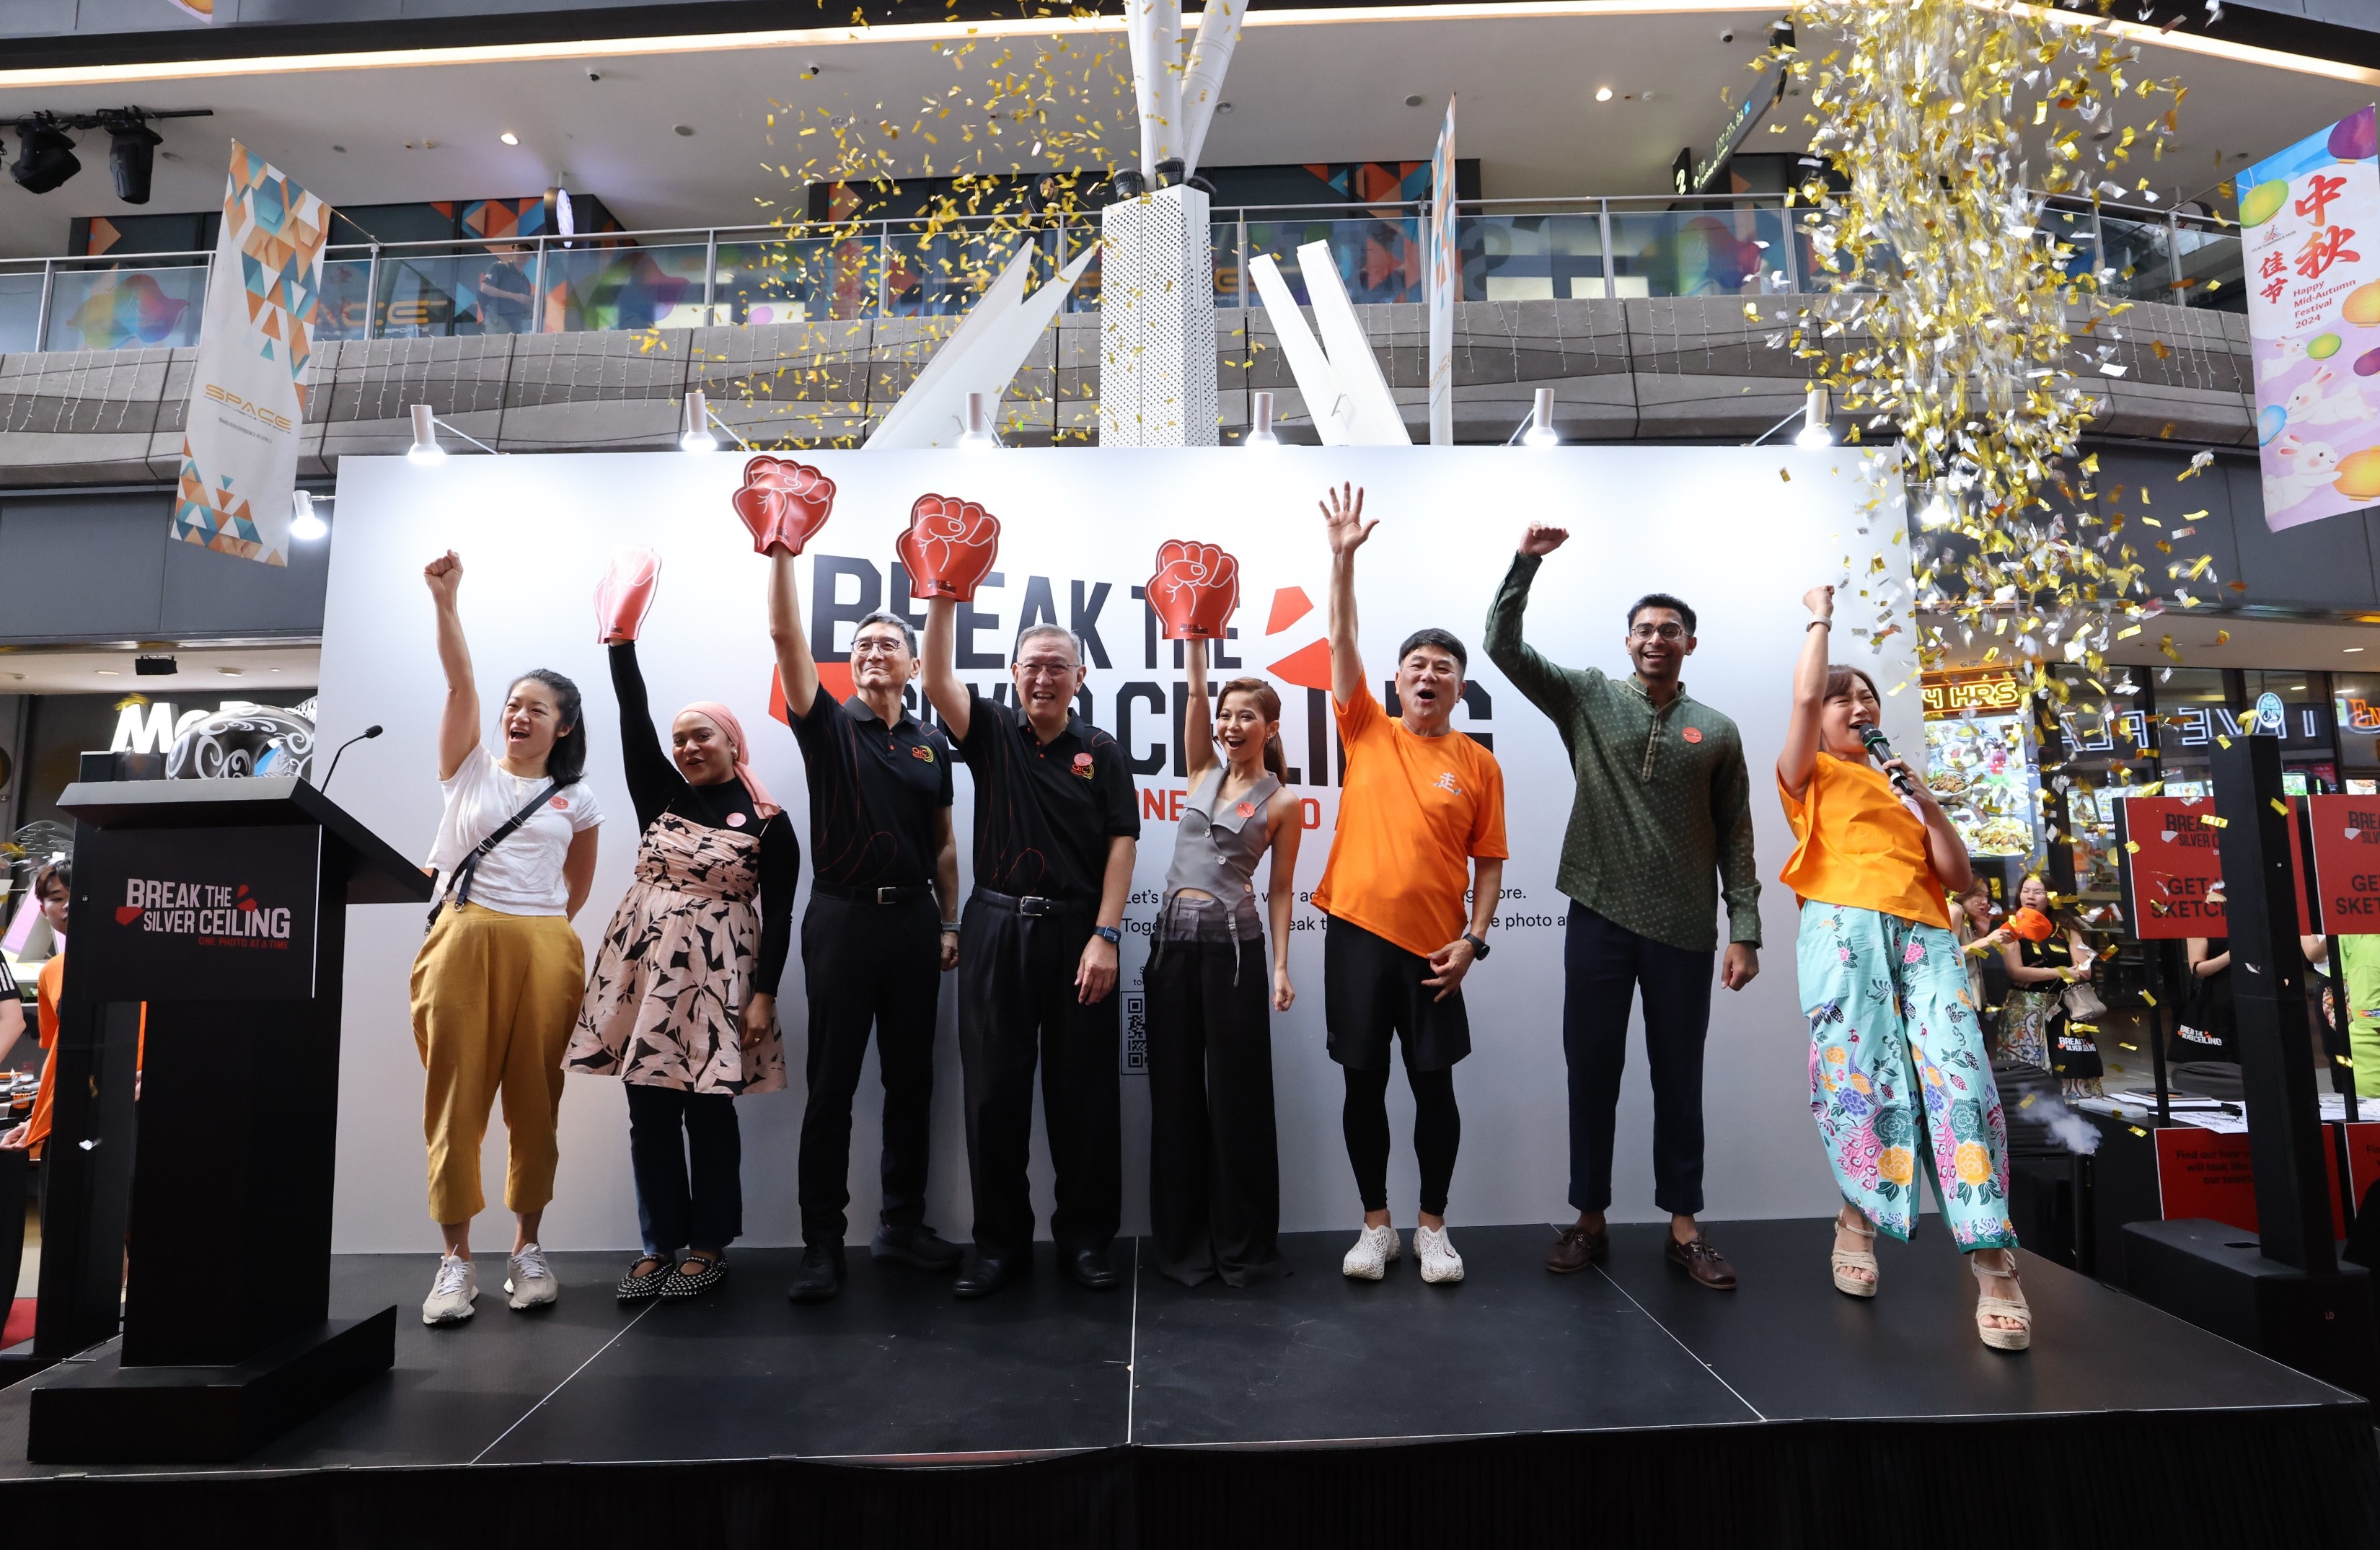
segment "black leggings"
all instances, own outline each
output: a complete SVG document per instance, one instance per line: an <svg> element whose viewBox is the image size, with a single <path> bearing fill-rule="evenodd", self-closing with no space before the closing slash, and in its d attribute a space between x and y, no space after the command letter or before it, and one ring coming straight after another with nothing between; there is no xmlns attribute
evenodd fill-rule
<svg viewBox="0 0 2380 1550"><path fill-rule="evenodd" d="M1414 1144L1420 1173L1419 1210L1427 1215L1443 1217L1461 1136L1461 1121L1453 1087L1451 1068L1430 1072L1415 1071L1407 1063L1406 1074L1415 1103ZM1347 1149L1366 1212L1387 1209L1387 1170L1390 1142L1386 1103L1390 1069L1385 1065L1368 1070L1342 1066L1345 1087L1342 1124Z"/></svg>

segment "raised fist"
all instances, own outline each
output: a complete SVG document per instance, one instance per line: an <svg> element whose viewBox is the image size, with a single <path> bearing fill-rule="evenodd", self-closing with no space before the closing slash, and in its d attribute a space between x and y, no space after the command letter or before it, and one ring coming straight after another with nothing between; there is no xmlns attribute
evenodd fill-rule
<svg viewBox="0 0 2380 1550"><path fill-rule="evenodd" d="M606 646L636 640L653 600L662 560L656 551L641 546L624 546L614 551L610 567L596 589L594 602L599 629L599 644Z"/></svg>
<svg viewBox="0 0 2380 1550"><path fill-rule="evenodd" d="M756 552L768 554L773 547L790 554L800 554L806 542L828 519L835 492L834 483L816 468L793 460L760 455L747 461L743 486L731 498L736 513L753 535Z"/></svg>
<svg viewBox="0 0 2380 1550"><path fill-rule="evenodd" d="M913 506L910 527L901 536L895 548L911 579L913 599L950 598L971 602L977 587L996 562L1000 525L998 519L978 503L959 498L930 494L921 496Z"/></svg>
<svg viewBox="0 0 2380 1550"><path fill-rule="evenodd" d="M1162 623L1164 639L1224 639L1225 628L1239 601L1238 564L1234 556L1214 545L1180 539L1166 541L1157 553L1157 570L1147 587L1147 598Z"/></svg>

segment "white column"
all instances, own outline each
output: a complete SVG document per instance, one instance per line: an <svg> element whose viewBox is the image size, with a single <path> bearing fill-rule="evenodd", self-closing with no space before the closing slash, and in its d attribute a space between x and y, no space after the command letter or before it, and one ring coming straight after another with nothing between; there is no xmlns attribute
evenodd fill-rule
<svg viewBox="0 0 2380 1550"><path fill-rule="evenodd" d="M1177 185L1111 205L1103 212L1099 393L1100 444L1108 446L1213 446L1219 443L1217 361L1208 200L1202 190Z"/></svg>

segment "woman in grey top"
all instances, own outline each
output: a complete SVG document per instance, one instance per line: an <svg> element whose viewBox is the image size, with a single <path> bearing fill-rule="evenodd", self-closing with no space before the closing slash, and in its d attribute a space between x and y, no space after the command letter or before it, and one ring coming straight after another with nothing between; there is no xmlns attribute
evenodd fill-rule
<svg viewBox="0 0 2380 1550"><path fill-rule="evenodd" d="M1284 785L1278 693L1262 679L1240 678L1223 684L1210 726L1207 692L1207 642L1186 641L1187 688L1180 731L1190 782L1145 975L1151 1106L1151 1218L1160 1270L1186 1286L1218 1276L1232 1287L1261 1283L1289 1273L1278 1251L1279 1194L1269 1009L1288 1010L1295 998L1286 964L1302 805ZM1266 892L1271 928L1270 975L1253 878L1257 862L1269 849L1273 855Z"/></svg>

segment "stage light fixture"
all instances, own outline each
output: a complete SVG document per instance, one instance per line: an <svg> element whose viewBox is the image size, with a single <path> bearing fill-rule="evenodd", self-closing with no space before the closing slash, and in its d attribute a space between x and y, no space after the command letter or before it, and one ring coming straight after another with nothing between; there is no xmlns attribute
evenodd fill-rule
<svg viewBox="0 0 2380 1550"><path fill-rule="evenodd" d="M1611 100L1614 94L1613 90L1608 86L1597 88L1594 95L1596 101L1599 103L1606 103Z"/></svg>
<svg viewBox="0 0 2380 1550"><path fill-rule="evenodd" d="M434 466L444 463L447 454L436 437L436 422L431 406L415 405L410 406L413 438L413 442L407 454L409 461L421 466Z"/></svg>
<svg viewBox="0 0 2380 1550"><path fill-rule="evenodd" d="M991 449L1002 445L996 433L990 426L985 394L969 392L965 394L964 427L957 444L962 450L981 451Z"/></svg>
<svg viewBox="0 0 2380 1550"><path fill-rule="evenodd" d="M717 451L719 442L710 430L706 394L699 390L688 391L684 402L683 424L678 444L686 453L706 454Z"/></svg>
<svg viewBox="0 0 2380 1550"><path fill-rule="evenodd" d="M291 538L298 541L316 541L327 536L330 527L317 510L317 499L309 491L299 489L292 491L292 518L289 529Z"/></svg>
<svg viewBox="0 0 2380 1550"><path fill-rule="evenodd" d="M154 152L164 139L138 117L126 115L103 118L103 126L110 136L110 167L117 197L124 203L142 206L150 201Z"/></svg>
<svg viewBox="0 0 2380 1550"><path fill-rule="evenodd" d="M1822 386L1811 386L1806 394L1803 413L1804 426L1796 437L1796 443L1804 447L1819 447L1831 445L1834 439L1830 429L1831 401L1830 391Z"/></svg>
<svg viewBox="0 0 2380 1550"><path fill-rule="evenodd" d="M18 155L8 169L13 181L35 195L54 190L81 169L71 140L54 124L41 117L18 121L16 130L19 139Z"/></svg>
<svg viewBox="0 0 2380 1550"><path fill-rule="evenodd" d="M507 130L501 133L499 137L502 143L507 146L516 146L519 144L518 137L514 132Z"/></svg>
<svg viewBox="0 0 2380 1550"><path fill-rule="evenodd" d="M1252 425L1243 443L1249 446L1270 447L1281 445L1280 439L1274 429L1275 395L1272 392L1258 390L1251 394Z"/></svg>

